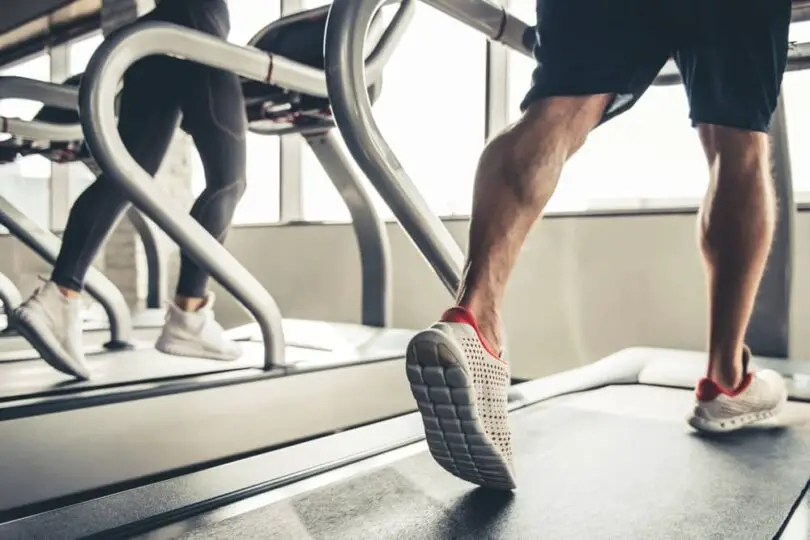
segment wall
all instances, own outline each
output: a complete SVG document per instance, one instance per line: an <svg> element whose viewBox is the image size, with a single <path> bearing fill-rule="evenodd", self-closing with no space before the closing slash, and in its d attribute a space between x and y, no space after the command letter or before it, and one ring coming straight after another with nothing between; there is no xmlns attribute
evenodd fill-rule
<svg viewBox="0 0 810 540"><path fill-rule="evenodd" d="M705 341L705 294L701 267L694 244L694 216L669 215L610 218L550 218L535 229L521 257L508 291L504 317L509 328L510 354L516 376L538 376L587 363L625 347L637 345L702 349ZM280 227L246 227L233 230L227 246L271 292L287 317L318 318L339 321L356 321L359 316L359 260L350 225L307 225ZM389 225L395 265L394 279L395 323L403 327L419 328L428 324L448 305L449 296L397 226ZM793 356L810 358L810 336L803 322L810 314L810 263L804 255L810 251L810 213L801 213L796 223L797 237L791 337ZM249 320L244 310L217 286L217 315L228 327ZM467 221L451 221L448 226L459 240L465 239ZM0 253L5 253L16 240L0 236ZM7 257L0 257L0 271L8 271Z"/></svg>
<svg viewBox="0 0 810 540"><path fill-rule="evenodd" d="M701 265L695 246L694 215L549 218L533 231L516 269L507 296L504 316L509 330L510 354L517 376L538 376L590 362L627 346L642 345L702 350L705 340L706 297ZM286 316L356 322L359 316L359 258L349 225L310 225L287 227L239 228L232 233L227 246L273 294ZM449 296L397 226L389 225L394 259L395 325L417 329L429 324L448 305ZM810 214L801 213L796 223L797 232L806 232L796 242L792 335L792 355L810 358L810 338L802 323L809 311L810 269L801 255L810 252ZM241 308L220 291L219 316L232 324L248 320ZM457 240L466 241L467 220L447 223Z"/></svg>

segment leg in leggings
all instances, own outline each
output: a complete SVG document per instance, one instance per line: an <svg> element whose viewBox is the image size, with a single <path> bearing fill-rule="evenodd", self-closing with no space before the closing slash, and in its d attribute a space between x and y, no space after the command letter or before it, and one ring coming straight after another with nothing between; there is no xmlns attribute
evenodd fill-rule
<svg viewBox="0 0 810 540"><path fill-rule="evenodd" d="M234 73L198 66L192 66L193 80L199 80L200 84L188 88L183 103L184 118L183 129L192 136L202 162L207 185L192 207L191 213L220 243L224 242L230 229L234 213L246 187L246 122L244 100L239 79ZM208 274L184 254L181 260L181 267L177 290L178 297L205 297Z"/></svg>
<svg viewBox="0 0 810 540"><path fill-rule="evenodd" d="M180 104L176 92L169 88L164 92L155 92L153 83L145 82L157 80L156 75L164 75L166 70L161 68L161 58L149 58L141 65L135 66L127 78L122 95L118 126L123 142L132 156L147 173L154 176L162 163L176 129L180 111ZM77 294L82 291L85 276L97 253L128 205L127 201L118 186L102 175L81 194L72 207L64 234L63 245L54 268L51 278L64 292Z"/></svg>
<svg viewBox="0 0 810 540"><path fill-rule="evenodd" d="M189 83L183 97L184 129L192 136L202 160L206 179L206 187L194 204L191 213L211 235L221 242L225 240L237 205L245 189L246 151L246 122L240 82L234 74L201 66L193 65L187 70ZM158 349L169 354L204 357L222 360L234 360L242 354L239 345L225 338L223 329L212 317L213 294L206 292L209 273L184 253L181 259L181 269L177 287L175 304L171 308L164 330L156 345Z"/></svg>
<svg viewBox="0 0 810 540"><path fill-rule="evenodd" d="M84 379L90 376L84 355L81 337L81 318L78 294L82 289L85 276L99 249L126 207L127 202L119 188L102 175L82 193L71 210L59 255L50 281L15 311L15 319L22 333L26 335L45 360L59 371ZM165 87L158 88L154 82L172 73L167 58L154 57L143 60L133 67L127 75L121 101L118 128L124 144L135 159L148 173L153 174L157 171L168 148L180 115L180 104L175 85L167 83Z"/></svg>

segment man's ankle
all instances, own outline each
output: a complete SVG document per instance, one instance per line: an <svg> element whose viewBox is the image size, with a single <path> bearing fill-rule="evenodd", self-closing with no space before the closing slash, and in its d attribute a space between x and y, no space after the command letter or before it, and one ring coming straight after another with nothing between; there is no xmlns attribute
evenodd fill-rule
<svg viewBox="0 0 810 540"><path fill-rule="evenodd" d="M716 369L709 371L708 378L725 390L731 392L738 390L745 380L745 373L742 369L722 370Z"/></svg>
<svg viewBox="0 0 810 540"><path fill-rule="evenodd" d="M455 322L461 322L469 324L474 328L486 349L492 354L497 357L501 357L500 323L500 319L496 312L491 310L487 311L482 310L474 311L470 306L460 305L446 311L443 320Z"/></svg>
<svg viewBox="0 0 810 540"><path fill-rule="evenodd" d="M62 295L64 297L68 299L74 299L80 297L80 292L74 290L57 284L55 284L57 289Z"/></svg>

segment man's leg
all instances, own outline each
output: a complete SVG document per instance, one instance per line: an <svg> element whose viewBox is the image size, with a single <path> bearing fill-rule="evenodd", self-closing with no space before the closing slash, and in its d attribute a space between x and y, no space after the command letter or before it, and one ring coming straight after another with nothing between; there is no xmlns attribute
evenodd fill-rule
<svg viewBox="0 0 810 540"><path fill-rule="evenodd" d="M507 281L527 236L554 192L564 163L582 146L588 134L599 122L612 97L609 93L594 96L552 97L537 102L530 106L519 121L489 142L480 159L475 178L468 253L462 285L457 298L458 306L468 311L476 322L482 339L496 355L500 356L500 310Z"/></svg>
<svg viewBox="0 0 810 540"><path fill-rule="evenodd" d="M468 257L457 305L446 312L439 323L415 336L409 346L406 361L409 380L423 419L428 444L434 459L450 473L470 482L498 489L512 489L515 485L507 402L510 377L508 362L501 350L500 310L506 284L527 235L553 193L564 163L583 143L589 132L602 121L627 109L645 91L667 59L670 46L660 38L648 0L625 0L621 10L605 0L543 0L538 7L539 46L534 50L540 65L533 75L533 86L523 104L524 114L521 120L490 142L485 149L476 174Z"/></svg>
<svg viewBox="0 0 810 540"><path fill-rule="evenodd" d="M699 242L707 273L710 312L708 377L725 388L734 389L742 384L745 374L743 363L745 334L753 309L758 286L763 274L775 228L776 200L770 172L769 143L767 135L763 133L712 125L699 125L698 130L710 163L710 183L699 217Z"/></svg>
<svg viewBox="0 0 810 540"><path fill-rule="evenodd" d="M698 26L690 35L698 42L676 55L689 95L693 121L696 125L710 166L710 185L699 216L699 241L705 264L709 291L709 358L707 374L696 386L697 402L689 421L694 428L709 431L730 431L772 416L778 412L786 400L786 385L778 374L770 370L749 371L750 353L743 342L774 235L777 203L771 178L768 127L777 102L786 61L791 7L789 0L738 3L732 0L696 4ZM730 11L736 15L731 20L727 16Z"/></svg>

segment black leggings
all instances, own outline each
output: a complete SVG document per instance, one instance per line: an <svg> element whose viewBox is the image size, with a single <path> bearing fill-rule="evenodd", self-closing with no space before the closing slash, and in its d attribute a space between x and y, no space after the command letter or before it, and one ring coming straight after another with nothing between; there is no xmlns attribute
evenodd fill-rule
<svg viewBox="0 0 810 540"><path fill-rule="evenodd" d="M154 177L165 156L182 115L182 128L193 138L205 171L206 187L192 207L191 214L209 233L222 243L228 233L236 207L244 192L246 183L246 121L244 100L238 76L232 73L164 56L152 56L139 61L125 74L120 106L118 129L126 148L145 171ZM60 251L51 279L58 285L78 291L82 290L85 276L99 249L128 205L122 191L103 174L79 196L71 210ZM227 7L223 0L163 0L156 9L140 20L171 22L225 39L230 29ZM200 297L205 296L208 274L183 253L177 291L179 296Z"/></svg>

